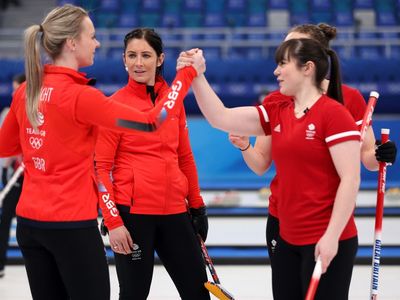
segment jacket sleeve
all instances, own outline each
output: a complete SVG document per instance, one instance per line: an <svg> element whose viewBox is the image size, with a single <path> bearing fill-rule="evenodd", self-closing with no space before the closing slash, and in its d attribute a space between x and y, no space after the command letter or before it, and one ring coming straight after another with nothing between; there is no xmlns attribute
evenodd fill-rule
<svg viewBox="0 0 400 300"><path fill-rule="evenodd" d="M110 230L123 225L123 222L120 216L117 208L115 202L113 190L113 184L111 174L113 168L116 151L120 138L120 134L109 130L101 129L100 128L95 149L95 165L99 197L99 203L104 219L106 227Z"/></svg>
<svg viewBox="0 0 400 300"><path fill-rule="evenodd" d="M0 130L0 157L8 157L17 155L22 152L20 143L19 134L19 126L14 110L10 109L6 117Z"/></svg>
<svg viewBox="0 0 400 300"><path fill-rule="evenodd" d="M187 198L190 208L198 208L205 205L202 197L200 194L200 190L197 170L195 162L190 143L188 131L186 115L183 107L180 115L179 134L178 157L179 162L179 166L181 170L187 178L189 187L188 188L188 194Z"/></svg>
<svg viewBox="0 0 400 300"><path fill-rule="evenodd" d="M180 111L183 106L183 101L189 89L193 79L196 75L196 70L192 67L186 67L178 71L178 72L169 90L164 97L153 109L148 112L142 112L132 107L108 99L99 91L90 87L85 88L79 95L75 105L75 116L77 121L81 123L106 127L111 129L124 130L154 131L173 115Z"/></svg>

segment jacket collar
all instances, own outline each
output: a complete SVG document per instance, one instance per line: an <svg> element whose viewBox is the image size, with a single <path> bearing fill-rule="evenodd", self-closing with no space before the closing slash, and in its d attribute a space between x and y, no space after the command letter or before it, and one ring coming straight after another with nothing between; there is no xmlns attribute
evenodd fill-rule
<svg viewBox="0 0 400 300"><path fill-rule="evenodd" d="M60 66L56 66L51 64L46 64L44 67L44 73L47 74L63 74L70 77L72 79L77 83L87 85L92 85L94 80L95 79L90 79L86 77L86 73L80 72L77 71L70 68Z"/></svg>
<svg viewBox="0 0 400 300"><path fill-rule="evenodd" d="M132 91L138 96L141 98L146 98L148 97L147 86L146 84L138 82L129 77L127 87ZM156 95L159 95L162 89L162 88L166 86L166 83L164 79L160 76L156 76L156 79L154 87L154 91Z"/></svg>

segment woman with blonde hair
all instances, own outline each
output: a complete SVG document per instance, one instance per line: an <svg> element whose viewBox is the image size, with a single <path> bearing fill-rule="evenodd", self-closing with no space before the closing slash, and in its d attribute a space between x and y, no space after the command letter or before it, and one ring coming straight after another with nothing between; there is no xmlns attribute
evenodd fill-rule
<svg viewBox="0 0 400 300"><path fill-rule="evenodd" d="M101 45L96 39L94 26L85 10L72 4L53 9L39 25L30 26L25 33L25 71L27 78L26 84L21 85L14 95L10 111L0 132L0 157L22 154L25 167L23 189L17 208L17 239L24 258L33 299L110 299L110 289L108 269L104 247L97 225L98 199L93 163L94 149L99 126L117 130L153 131L169 120L176 110L180 110L185 96L194 77L205 70L204 59L200 53L197 57L197 64L178 72L170 90L156 108L145 113L121 104L110 101L99 91L89 85L91 81L77 70L93 64L95 50ZM41 46L52 61L43 67L40 60Z"/></svg>

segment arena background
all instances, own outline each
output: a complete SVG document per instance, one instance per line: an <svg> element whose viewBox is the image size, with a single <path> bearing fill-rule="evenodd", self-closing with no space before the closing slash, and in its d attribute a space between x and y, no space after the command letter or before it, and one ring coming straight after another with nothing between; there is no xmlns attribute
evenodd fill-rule
<svg viewBox="0 0 400 300"><path fill-rule="evenodd" d="M272 73L275 67L273 57L276 47L280 44L289 28L297 24L326 22L337 27L338 35L332 46L340 56L344 83L359 89L366 99L370 91L375 90L381 94L373 118L374 133L379 137L381 128L391 128L391 139L400 145L400 0L156 0L59 0L19 0L10 2L7 8L0 10L0 110L11 102L11 83L13 75L23 72L23 52L22 35L25 27L39 22L54 6L69 3L80 5L88 9L95 24L101 47L97 52L94 66L85 69L88 75L97 79L96 86L109 96L126 83L127 75L123 67L121 56L124 35L132 28L142 26L155 28L161 35L165 44L166 60L163 74L170 83L175 74L175 63L180 51L196 47L204 49L207 62L207 77L215 90L227 106L253 105L258 103L260 94L276 89L276 81ZM200 183L206 202L209 206L210 224L210 236L208 242L210 253L218 264L243 265L268 263L264 235L269 181L274 174L274 167L263 177L255 176L244 164L240 152L229 143L226 134L210 127L200 113L191 91L185 101L192 146L198 168ZM400 277L400 161L388 168L382 264L395 266L391 279ZM360 248L356 264L370 265L371 260L377 173L367 171L363 167L361 189L356 211L357 221L360 231ZM13 234L10 240L11 247L9 254L11 264L21 264L22 260ZM400 299L400 294L394 294L380 299ZM2 288L0 283L0 295L9 295Z"/></svg>

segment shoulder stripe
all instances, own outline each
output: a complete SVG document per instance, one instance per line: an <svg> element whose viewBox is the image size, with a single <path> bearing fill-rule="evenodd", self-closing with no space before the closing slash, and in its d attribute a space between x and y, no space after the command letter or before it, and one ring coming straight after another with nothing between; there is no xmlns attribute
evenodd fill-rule
<svg viewBox="0 0 400 300"><path fill-rule="evenodd" d="M261 111L265 122L267 123L269 122L269 118L267 112L264 107L265 106L261 105L259 107Z"/></svg>
<svg viewBox="0 0 400 300"><path fill-rule="evenodd" d="M353 136L360 136L360 132L358 131L347 131L345 132L344 132L332 135L326 138L325 141L328 143L334 140L335 140L346 137Z"/></svg>

